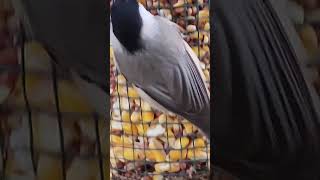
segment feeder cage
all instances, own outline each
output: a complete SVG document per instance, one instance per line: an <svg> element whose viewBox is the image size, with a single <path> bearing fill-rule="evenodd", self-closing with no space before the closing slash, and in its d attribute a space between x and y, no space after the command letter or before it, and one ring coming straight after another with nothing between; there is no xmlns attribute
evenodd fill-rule
<svg viewBox="0 0 320 180"><path fill-rule="evenodd" d="M110 172L112 179L151 179L155 180L170 179L209 179L210 163L210 146L205 136L201 134L197 127L192 124L187 120L174 114L165 114L153 108L146 102L141 99L133 87L126 80L124 76L118 73L114 63L114 58L111 43L110 48L110 58L111 56L110 71L111 116L110 129ZM140 3L150 12L154 15L160 15L178 24L181 28L181 32L186 40L197 55L209 86L210 76L210 35L209 12L209 0L181 0L177 1L163 0L141 0Z"/></svg>

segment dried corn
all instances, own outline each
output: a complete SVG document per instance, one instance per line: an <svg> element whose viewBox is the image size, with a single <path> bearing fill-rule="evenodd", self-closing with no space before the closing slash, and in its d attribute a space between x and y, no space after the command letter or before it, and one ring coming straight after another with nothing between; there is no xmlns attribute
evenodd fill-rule
<svg viewBox="0 0 320 180"><path fill-rule="evenodd" d="M178 149L184 149L188 146L190 141L188 137L181 137L183 138L176 139L176 140L173 147L171 148Z"/></svg>
<svg viewBox="0 0 320 180"><path fill-rule="evenodd" d="M126 132L124 133L128 135L132 135L136 136L138 133L138 131L136 125L129 123L122 123L123 131Z"/></svg>
<svg viewBox="0 0 320 180"><path fill-rule="evenodd" d="M157 162L161 162L165 161L166 158L166 154L163 149L164 149L163 146L160 141L154 138L151 138L149 143L149 147L151 154L151 159L153 159Z"/></svg>
<svg viewBox="0 0 320 180"><path fill-rule="evenodd" d="M147 134L147 130L148 132L149 126L146 124L138 124L136 125L138 132L138 134L141 136L146 136Z"/></svg>
<svg viewBox="0 0 320 180"><path fill-rule="evenodd" d="M170 162L174 162L179 160L183 160L186 159L187 154L187 150L171 150L169 153L169 158Z"/></svg>
<svg viewBox="0 0 320 180"><path fill-rule="evenodd" d="M139 160L143 160L145 157L145 155L143 151L138 149L128 148L124 148L124 155L123 155L126 160L135 161Z"/></svg>
<svg viewBox="0 0 320 180"><path fill-rule="evenodd" d="M155 169L157 173L162 173L167 172L171 173L178 172L180 169L180 164L178 163L157 163L159 164L155 164Z"/></svg>
<svg viewBox="0 0 320 180"><path fill-rule="evenodd" d="M187 154L187 158L191 160L207 160L210 155L205 151L194 149L189 149Z"/></svg>

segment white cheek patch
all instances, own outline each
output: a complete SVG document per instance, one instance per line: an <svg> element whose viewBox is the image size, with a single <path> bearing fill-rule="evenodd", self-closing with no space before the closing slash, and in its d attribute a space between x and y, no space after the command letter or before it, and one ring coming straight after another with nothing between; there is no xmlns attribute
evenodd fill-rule
<svg viewBox="0 0 320 180"><path fill-rule="evenodd" d="M141 35L142 39L146 39L143 37L151 38L155 36L158 32L157 29L157 22L155 20L154 16L149 12L145 9L143 5L139 3L139 7L140 17L141 15L143 26L142 24Z"/></svg>

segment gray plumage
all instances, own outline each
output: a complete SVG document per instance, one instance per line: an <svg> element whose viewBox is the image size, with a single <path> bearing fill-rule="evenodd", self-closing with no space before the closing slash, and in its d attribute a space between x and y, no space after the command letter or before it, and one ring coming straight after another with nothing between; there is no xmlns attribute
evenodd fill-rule
<svg viewBox="0 0 320 180"><path fill-rule="evenodd" d="M183 39L178 30L170 21L158 16L154 16L147 12L141 4L139 8L144 23L141 34L141 41L145 48L131 55L121 44L115 36L111 27L111 43L114 50L116 64L120 72L125 76L128 81L138 87L144 93L138 92L142 99L146 100L155 108L163 109L180 115L194 123L197 126L210 138L210 95L205 83L203 72L200 68L198 59L192 50ZM153 100L159 104L154 104Z"/></svg>

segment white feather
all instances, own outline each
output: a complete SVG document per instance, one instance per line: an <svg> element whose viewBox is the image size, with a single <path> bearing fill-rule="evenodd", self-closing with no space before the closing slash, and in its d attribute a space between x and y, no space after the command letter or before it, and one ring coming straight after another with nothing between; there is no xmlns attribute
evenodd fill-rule
<svg viewBox="0 0 320 180"><path fill-rule="evenodd" d="M151 38L153 37L158 33L159 33L157 26L157 23L154 16L148 11L145 9L143 5L139 3L139 12L142 19L142 28L140 34L143 40L145 36L146 37Z"/></svg>

